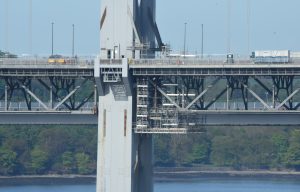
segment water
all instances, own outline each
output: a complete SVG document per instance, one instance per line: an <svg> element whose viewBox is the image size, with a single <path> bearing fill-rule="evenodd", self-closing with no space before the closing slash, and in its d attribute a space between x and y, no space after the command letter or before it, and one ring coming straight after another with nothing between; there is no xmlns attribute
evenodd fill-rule
<svg viewBox="0 0 300 192"><path fill-rule="evenodd" d="M42 186L36 185L32 186L16 186L4 187L0 187L0 191L3 192L95 192L96 190L96 189L95 185L44 185Z"/></svg>
<svg viewBox="0 0 300 192"><path fill-rule="evenodd" d="M264 179L223 179L216 179L208 178L206 179L201 179L191 182L181 181L183 182L159 182L155 183L154 188L154 192L300 192L300 180ZM0 192L95 192L96 188L95 185L47 185L41 186L37 185L29 186L20 186L0 187Z"/></svg>
<svg viewBox="0 0 300 192"><path fill-rule="evenodd" d="M300 181L276 180L255 180L233 179L214 179L212 180L204 179L196 182L164 183L156 183L155 188L155 192L300 192Z"/></svg>

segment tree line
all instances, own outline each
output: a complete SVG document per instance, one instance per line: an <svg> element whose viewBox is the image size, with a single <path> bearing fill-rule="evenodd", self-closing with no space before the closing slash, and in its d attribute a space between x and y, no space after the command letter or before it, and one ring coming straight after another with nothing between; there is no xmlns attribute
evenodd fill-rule
<svg viewBox="0 0 300 192"><path fill-rule="evenodd" d="M156 158L155 165L164 167L167 166L200 166L223 167L227 167L238 170L249 169L286 170L284 169L300 170L300 130L291 128L267 127L248 127L246 128L232 127L230 128L208 128L206 133L199 135L175 135L157 136L155 144L155 156Z"/></svg>
<svg viewBox="0 0 300 192"><path fill-rule="evenodd" d="M233 127L229 128L206 128L206 132L202 134L176 135L156 135L153 137L154 141L154 166L159 167L226 167L238 170L249 169L296 170L300 171L300 130L292 128L266 127L250 127L244 128ZM0 175L25 175L48 174L81 174L83 175L96 173L97 152L97 127L93 126L36 126L32 127L18 125L20 126L0 126Z"/></svg>
<svg viewBox="0 0 300 192"><path fill-rule="evenodd" d="M23 174L27 175L46 174L96 174L97 142L97 128L92 126L87 126L83 127L79 126L57 126L53 127L49 126L36 126L32 127L24 126L12 126L6 127L2 126L0 129L0 175L18 175Z"/></svg>

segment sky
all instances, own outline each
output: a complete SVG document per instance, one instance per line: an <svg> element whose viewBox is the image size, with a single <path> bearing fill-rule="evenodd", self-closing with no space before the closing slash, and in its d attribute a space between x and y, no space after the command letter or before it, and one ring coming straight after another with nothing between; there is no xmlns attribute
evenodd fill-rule
<svg viewBox="0 0 300 192"><path fill-rule="evenodd" d="M156 19L163 41L169 44L174 52L179 52L183 50L184 38L184 23L187 23L186 43L188 52L192 54L201 52L201 23L204 27L204 54L225 54L229 52L242 55L248 55L251 51L258 50L289 50L300 51L300 24L299 26L300 13L299 9L300 5L300 0L157 0L157 12ZM30 26L30 8L29 4L30 0L0 0L0 50L6 50L18 54L48 55L51 54L51 23L54 22L54 52L58 54L71 55L72 51L72 24L75 24L75 54L80 55L92 56L99 53L99 28L100 8L101 0L32 0L32 29Z"/></svg>

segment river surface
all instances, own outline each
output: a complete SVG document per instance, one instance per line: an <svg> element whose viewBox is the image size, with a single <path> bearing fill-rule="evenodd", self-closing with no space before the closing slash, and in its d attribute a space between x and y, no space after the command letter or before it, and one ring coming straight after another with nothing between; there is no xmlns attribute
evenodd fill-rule
<svg viewBox="0 0 300 192"><path fill-rule="evenodd" d="M219 179L215 178L203 178L189 182L185 181L163 182L156 182L154 186L154 192L300 192L300 180L294 179L246 179L228 178L230 179L222 178ZM1 192L95 192L96 189L95 184L83 185L57 185L36 185L14 186L1 186L0 189Z"/></svg>

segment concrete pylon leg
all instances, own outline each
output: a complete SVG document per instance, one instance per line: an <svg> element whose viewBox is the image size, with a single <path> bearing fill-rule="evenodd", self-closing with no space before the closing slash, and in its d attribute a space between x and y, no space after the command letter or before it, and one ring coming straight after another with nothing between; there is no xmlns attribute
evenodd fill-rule
<svg viewBox="0 0 300 192"><path fill-rule="evenodd" d="M150 136L138 135L134 134L132 129L133 111L132 109L133 105L132 96L128 96L117 100L116 99L110 86L108 93L104 96L100 96L99 101L99 111L98 134L98 150L97 173L97 192L153 192L152 170L152 137Z"/></svg>
<svg viewBox="0 0 300 192"><path fill-rule="evenodd" d="M153 192L153 150L152 135L141 135L137 137L138 141L136 143L139 145L135 148L137 148L139 157L137 170L135 172L135 190L133 191L140 192Z"/></svg>

